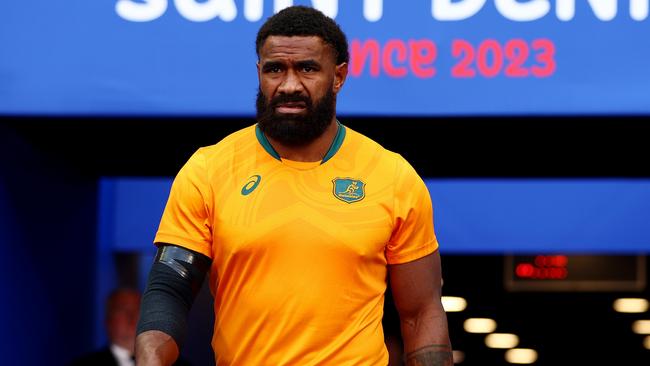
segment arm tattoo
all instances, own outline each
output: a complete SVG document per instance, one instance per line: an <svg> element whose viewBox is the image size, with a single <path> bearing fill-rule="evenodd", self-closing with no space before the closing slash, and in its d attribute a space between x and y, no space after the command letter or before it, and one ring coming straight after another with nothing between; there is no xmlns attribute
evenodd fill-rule
<svg viewBox="0 0 650 366"><path fill-rule="evenodd" d="M442 345L431 345L423 347L407 354L405 358L405 366L449 366L453 365L453 361L452 352L449 346L444 344Z"/></svg>

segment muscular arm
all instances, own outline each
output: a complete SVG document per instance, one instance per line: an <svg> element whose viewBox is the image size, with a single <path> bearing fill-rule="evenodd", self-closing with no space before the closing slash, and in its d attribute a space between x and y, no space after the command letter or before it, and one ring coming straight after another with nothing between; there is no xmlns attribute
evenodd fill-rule
<svg viewBox="0 0 650 366"><path fill-rule="evenodd" d="M136 346L135 350L137 365L142 366L160 366L171 365L178 357L180 347L185 337L187 329L187 316L194 300L200 288L211 260L202 254L177 246L163 243L159 248L150 272L146 289L143 296L140 317L137 328Z"/></svg>
<svg viewBox="0 0 650 366"><path fill-rule="evenodd" d="M409 263L390 265L389 270L390 282L396 308L399 314L402 337L404 341L405 366L453 366L452 350L448 335L447 318L441 303L441 282L440 259L438 251L427 256Z"/></svg>
<svg viewBox="0 0 650 366"><path fill-rule="evenodd" d="M136 339L136 347L137 365L158 366L171 365L175 362L179 355L179 350L177 344L171 336L161 331L151 330L139 334Z"/></svg>

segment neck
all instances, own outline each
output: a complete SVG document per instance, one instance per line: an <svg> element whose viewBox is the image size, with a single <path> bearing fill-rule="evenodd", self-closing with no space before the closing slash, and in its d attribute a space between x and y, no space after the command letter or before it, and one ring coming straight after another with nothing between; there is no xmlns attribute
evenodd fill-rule
<svg viewBox="0 0 650 366"><path fill-rule="evenodd" d="M329 149L336 135L339 127L334 117L323 134L308 144L303 146L288 146L283 144L278 141L267 136L269 142L281 158L301 162L313 162L322 160Z"/></svg>

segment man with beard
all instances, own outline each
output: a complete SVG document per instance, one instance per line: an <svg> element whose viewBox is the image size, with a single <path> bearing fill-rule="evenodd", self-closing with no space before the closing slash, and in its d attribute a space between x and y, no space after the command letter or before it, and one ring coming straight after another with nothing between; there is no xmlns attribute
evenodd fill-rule
<svg viewBox="0 0 650 366"><path fill-rule="evenodd" d="M212 342L217 365L387 365L388 359L381 323L388 276L399 315L407 365L449 365L453 364L445 314L440 301L440 259L434 231L430 196L422 180L404 159L341 124L335 117L336 98L346 80L349 57L346 38L336 23L315 9L298 6L283 10L266 21L257 34L258 73L257 124L234 133L212 146L200 148L176 176L155 240L158 249L143 300L136 347L138 365L168 365L176 358L185 335L187 313L208 269L216 317Z"/></svg>

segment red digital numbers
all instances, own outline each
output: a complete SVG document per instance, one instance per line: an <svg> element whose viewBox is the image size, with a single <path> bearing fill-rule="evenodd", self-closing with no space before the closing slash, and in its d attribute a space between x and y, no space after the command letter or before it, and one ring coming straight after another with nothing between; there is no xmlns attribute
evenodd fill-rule
<svg viewBox="0 0 650 366"><path fill-rule="evenodd" d="M515 273L516 277L524 279L547 280L563 280L567 278L569 274L568 268L567 268L569 261L568 257L564 255L539 255L535 257L533 262L524 262L518 263L515 269Z"/></svg>
<svg viewBox="0 0 650 366"><path fill-rule="evenodd" d="M501 75L511 78L520 78L532 76L540 78L552 76L556 68L555 57L555 47L553 42L547 39L536 39L529 43L521 39L512 39L502 44L493 39L484 40L477 47L465 40L457 39L452 42L452 55L458 62L451 68L451 75L456 78L472 78L480 75L487 78L491 78ZM531 63L532 58L532 65L527 67L526 63Z"/></svg>

